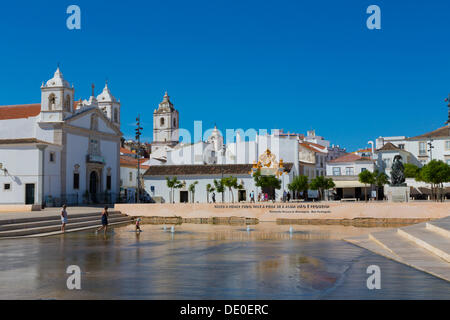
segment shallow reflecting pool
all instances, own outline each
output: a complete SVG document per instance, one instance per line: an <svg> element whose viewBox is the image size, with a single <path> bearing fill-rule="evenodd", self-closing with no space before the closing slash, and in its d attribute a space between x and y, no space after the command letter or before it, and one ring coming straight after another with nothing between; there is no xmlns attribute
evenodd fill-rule
<svg viewBox="0 0 450 320"><path fill-rule="evenodd" d="M142 225L143 233L135 234L133 225L116 228L105 237L101 234L96 235L93 231L43 238L0 241L0 299L450 299L450 283L382 257L340 240L344 237L376 231L381 228L360 228L341 226L294 226L291 233L288 225L278 225L274 223L261 223L249 227L243 226L195 224L184 224L175 226L175 232L171 234L169 225L164 231L163 225ZM81 290L68 290L66 286L66 268L70 265L77 265L82 269ZM381 290L369 290L366 285L367 275L366 270L369 265L378 265L381 269Z"/></svg>

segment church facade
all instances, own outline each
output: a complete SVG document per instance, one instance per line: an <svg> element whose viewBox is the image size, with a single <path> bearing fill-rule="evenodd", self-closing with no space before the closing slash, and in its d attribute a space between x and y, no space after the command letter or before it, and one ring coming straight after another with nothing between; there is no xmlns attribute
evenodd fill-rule
<svg viewBox="0 0 450 320"><path fill-rule="evenodd" d="M122 134L120 130L120 102L111 93L107 83L99 95L95 96L93 86L91 98L75 101L75 89L64 78L62 72L58 68L51 79L41 85L41 103L24 105L0 106L0 204L27 204L39 206L51 205L111 202L116 200L105 197L119 194L120 182L120 138Z"/></svg>

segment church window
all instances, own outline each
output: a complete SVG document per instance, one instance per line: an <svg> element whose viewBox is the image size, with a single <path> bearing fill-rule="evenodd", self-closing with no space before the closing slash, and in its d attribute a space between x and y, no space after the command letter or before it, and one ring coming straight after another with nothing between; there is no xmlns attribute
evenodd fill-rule
<svg viewBox="0 0 450 320"><path fill-rule="evenodd" d="M164 122L165 124L164 118L160 118L160 126L164 126Z"/></svg>
<svg viewBox="0 0 450 320"><path fill-rule="evenodd" d="M116 109L114 109L113 120L116 124L117 123L119 122L118 117L118 110Z"/></svg>
<svg viewBox="0 0 450 320"><path fill-rule="evenodd" d="M80 179L79 173L74 173L73 176L73 189L77 190L79 189L79 185Z"/></svg>
<svg viewBox="0 0 450 320"><path fill-rule="evenodd" d="M133 180L133 174L131 171L129 174L129 181L132 182Z"/></svg>
<svg viewBox="0 0 450 320"><path fill-rule="evenodd" d="M174 119L173 122L173 126L176 127L176 119Z"/></svg>
<svg viewBox="0 0 450 320"><path fill-rule="evenodd" d="M50 152L49 159L50 162L55 162L55 153L54 152Z"/></svg>
<svg viewBox="0 0 450 320"><path fill-rule="evenodd" d="M107 178L106 184L106 188L107 190L111 190L111 184L112 186L111 180L112 182L111 177L111 175L108 175Z"/></svg>
<svg viewBox="0 0 450 320"><path fill-rule="evenodd" d="M56 103L56 98L54 94L51 94L48 99L49 101L48 100L48 105L49 111L51 111L55 109Z"/></svg>
<svg viewBox="0 0 450 320"><path fill-rule="evenodd" d="M64 107L65 111L71 111L70 104L71 106L71 99L69 95L66 95L65 103Z"/></svg>
<svg viewBox="0 0 450 320"><path fill-rule="evenodd" d="M4 190L6 191L10 191L11 189L11 184L7 183L5 184L4 185Z"/></svg>

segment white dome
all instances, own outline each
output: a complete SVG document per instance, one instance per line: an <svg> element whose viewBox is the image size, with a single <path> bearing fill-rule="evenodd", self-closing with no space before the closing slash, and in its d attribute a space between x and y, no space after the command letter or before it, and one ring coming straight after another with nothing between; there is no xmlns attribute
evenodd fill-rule
<svg viewBox="0 0 450 320"><path fill-rule="evenodd" d="M65 80L62 73L58 67L55 73L53 78L47 81L45 86L48 87L63 87L70 88L70 87L69 83Z"/></svg>
<svg viewBox="0 0 450 320"><path fill-rule="evenodd" d="M116 102L116 100L114 96L111 93L108 87L108 84L106 83L104 88L101 94L97 96L97 101L100 102Z"/></svg>

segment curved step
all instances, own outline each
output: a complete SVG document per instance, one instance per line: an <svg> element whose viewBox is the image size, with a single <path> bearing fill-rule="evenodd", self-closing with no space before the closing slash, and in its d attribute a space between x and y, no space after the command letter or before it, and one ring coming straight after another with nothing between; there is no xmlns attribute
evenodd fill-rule
<svg viewBox="0 0 450 320"><path fill-rule="evenodd" d="M411 241L417 245L429 251L444 260L450 263L450 238L444 237L437 233L427 229L427 228L421 225L398 229L398 234L407 239Z"/></svg>
<svg viewBox="0 0 450 320"><path fill-rule="evenodd" d="M25 223L32 222L53 221L53 220L60 221L60 217L59 212L56 212L55 215L51 215L51 216L48 215L29 218L10 219L6 219L0 220L0 226L3 226L13 224ZM72 214L68 211L68 216L72 218L77 218L98 216L101 215L101 214L100 210L96 212L86 213ZM121 212L119 211L109 211L109 215L121 214Z"/></svg>
<svg viewBox="0 0 450 320"><path fill-rule="evenodd" d="M374 241L367 235L362 235L364 236L357 236L349 238L345 238L344 241L346 241L355 245L366 249L376 254L378 254L391 259L393 260L397 260L400 258L390 251L388 250L383 246L379 245L378 243Z"/></svg>
<svg viewBox="0 0 450 320"><path fill-rule="evenodd" d="M58 232L61 228L60 223L59 225L29 228L27 228L16 230L4 231L0 232L0 238L5 238L23 236L43 233ZM92 226L97 226L97 227L101 225L101 220L98 218L92 221L71 223L69 222L66 226L66 230L68 230ZM108 220L109 223L113 223L120 222L127 223L132 221L131 217L124 216L126 217L110 217Z"/></svg>
<svg viewBox="0 0 450 320"><path fill-rule="evenodd" d="M397 261L405 264L443 279L450 281L450 264L439 257L433 254L429 251L417 245L399 234L395 228L395 230L391 230L373 233L369 237L386 249L400 258Z"/></svg>
<svg viewBox="0 0 450 320"><path fill-rule="evenodd" d="M10 239L8 240L15 239L33 238L40 237L45 237L50 236L59 235L63 234L60 230L59 231L55 231L46 233L42 233L30 235L13 237L3 238L6 239ZM76 228L68 230L67 229L65 233L77 232L90 230L98 228L102 225L98 224L97 225L93 225L85 227ZM128 221L123 221L125 222L119 222L109 223L108 226L109 227L119 226L124 225L128 223Z"/></svg>
<svg viewBox="0 0 450 320"><path fill-rule="evenodd" d="M41 220L34 222L28 222L12 223L4 225L0 225L0 232L2 231L17 230L27 228L32 228L43 227L48 226L61 225L61 219L58 215L57 219L47 220ZM72 215L68 215L69 223L83 222L94 221L100 219L100 213L96 213L95 215L92 215L80 217L75 215L71 216ZM108 214L110 218L122 217L126 217L126 215L117 212L117 213Z"/></svg>
<svg viewBox="0 0 450 320"><path fill-rule="evenodd" d="M444 237L450 238L450 219L446 218L438 221L431 221L426 223L426 228L434 232L439 234Z"/></svg>

